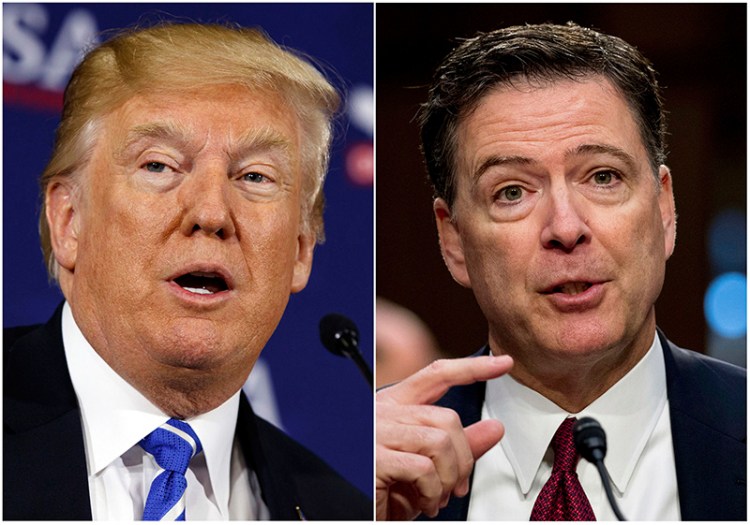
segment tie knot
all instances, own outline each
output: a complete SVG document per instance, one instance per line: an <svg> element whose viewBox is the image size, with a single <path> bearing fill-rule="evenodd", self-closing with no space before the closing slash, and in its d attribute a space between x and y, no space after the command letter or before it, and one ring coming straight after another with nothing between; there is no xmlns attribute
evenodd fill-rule
<svg viewBox="0 0 750 525"><path fill-rule="evenodd" d="M553 472L559 470L566 472L574 472L579 458L578 452L575 447L573 435L573 430L576 420L575 418L567 418L561 424L555 434L552 441L552 447L554 454Z"/></svg>
<svg viewBox="0 0 750 525"><path fill-rule="evenodd" d="M175 419L170 419L140 441L140 446L147 452L153 455L158 465L166 471L178 472L184 475L192 458L202 450L202 446L198 437L189 425L183 421Z"/></svg>

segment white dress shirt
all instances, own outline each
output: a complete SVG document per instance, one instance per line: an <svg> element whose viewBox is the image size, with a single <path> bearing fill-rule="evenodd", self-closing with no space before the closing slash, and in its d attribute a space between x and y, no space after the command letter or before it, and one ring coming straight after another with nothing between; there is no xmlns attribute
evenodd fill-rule
<svg viewBox="0 0 750 525"><path fill-rule="evenodd" d="M605 461L619 508L628 520L679 520L680 516L663 353L659 339L655 337L654 342L646 355L628 374L579 414L568 413L535 391L520 384L508 375L488 381L481 419L497 419L504 424L506 431L503 440L476 462L468 515L469 520L495 521L500 520L524 521L529 519L535 500L551 473L553 456L549 443L559 426L566 417L592 417L598 420L606 432L608 449ZM617 520L607 501L604 489L595 466L582 459L577 468L579 479L598 521Z"/></svg>
<svg viewBox="0 0 750 525"><path fill-rule="evenodd" d="M151 483L160 469L153 458L138 445L139 441L170 418L107 365L87 341L74 321L70 307L66 302L63 310L62 321L63 341L70 374L81 411L93 520L140 520ZM200 439L204 452L193 458L186 474L186 520L238 520L269 519L268 510L262 500L257 478L245 463L239 444L234 438L239 404L239 392L215 409L187 421Z"/></svg>

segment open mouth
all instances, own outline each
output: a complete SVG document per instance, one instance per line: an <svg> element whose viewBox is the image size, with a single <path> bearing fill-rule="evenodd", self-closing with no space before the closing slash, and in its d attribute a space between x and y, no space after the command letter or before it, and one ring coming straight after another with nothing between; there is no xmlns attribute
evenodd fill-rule
<svg viewBox="0 0 750 525"><path fill-rule="evenodd" d="M225 279L220 275L215 273L197 272L192 272L175 278L174 282L182 288L191 293L203 295L209 295L227 291L229 288Z"/></svg>
<svg viewBox="0 0 750 525"><path fill-rule="evenodd" d="M584 292L589 289L592 285L592 283L584 282L570 282L555 287L548 293L561 293L567 295L577 295Z"/></svg>

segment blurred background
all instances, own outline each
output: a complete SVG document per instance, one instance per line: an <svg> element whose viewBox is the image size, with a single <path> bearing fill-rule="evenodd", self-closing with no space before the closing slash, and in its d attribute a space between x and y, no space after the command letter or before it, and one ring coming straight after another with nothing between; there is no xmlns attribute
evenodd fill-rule
<svg viewBox="0 0 750 525"><path fill-rule="evenodd" d="M668 164L672 171L678 218L676 251L668 263L666 281L656 309L658 325L675 343L746 367L746 99L746 4L498 4L376 5L376 115L377 125L376 294L408 309L429 327L442 356L470 355L486 342L487 326L471 292L454 283L441 259L432 211L432 193L419 151L419 131L414 119L420 103L424 102L433 71L460 39L508 25L570 21L624 38L653 62L664 89L670 134Z"/></svg>
<svg viewBox="0 0 750 525"><path fill-rule="evenodd" d="M37 231L39 203L37 180L48 160L62 104L62 91L83 50L105 30L165 19L234 23L246 26L260 26L277 42L314 57L334 83L346 91L347 101L337 126L333 156L326 184L326 243L316 249L311 279L305 291L291 297L287 311L246 385L257 410L319 455L367 494L372 494L373 458L372 392L351 362L328 353L319 342L318 320L330 311L345 314L358 324L365 359L372 364L373 334L373 142L373 6L369 4L141 4L4 4L3 8L3 323L5 327L46 322L62 298L58 288L48 282Z"/></svg>

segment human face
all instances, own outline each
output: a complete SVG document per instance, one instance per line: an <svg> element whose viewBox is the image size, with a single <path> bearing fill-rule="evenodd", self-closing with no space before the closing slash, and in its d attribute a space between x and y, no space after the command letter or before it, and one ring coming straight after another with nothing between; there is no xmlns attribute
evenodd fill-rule
<svg viewBox="0 0 750 525"><path fill-rule="evenodd" d="M663 284L665 263L674 248L675 220L670 174L663 165L655 178L635 120L625 100L608 81L598 76L577 81L563 80L534 86L520 82L512 87L498 87L482 98L477 108L460 122L457 132L457 192L452 211L442 199L436 199L435 209L444 257L456 281L472 288L489 324L492 351L511 354L528 367L558 367L563 363L599 360L611 350L645 352L654 337L654 304Z"/></svg>
<svg viewBox="0 0 750 525"><path fill-rule="evenodd" d="M85 336L110 365L132 383L138 383L146 370L159 369L172 379L198 372L237 391L246 377L258 355L279 322L290 294L305 287L312 263L313 238L302 233L300 143L299 122L279 96L238 86L216 86L184 92L160 92L136 96L104 118L91 158L79 180L80 196L68 191L64 182L55 184L48 192L56 258L65 270L60 283Z"/></svg>

